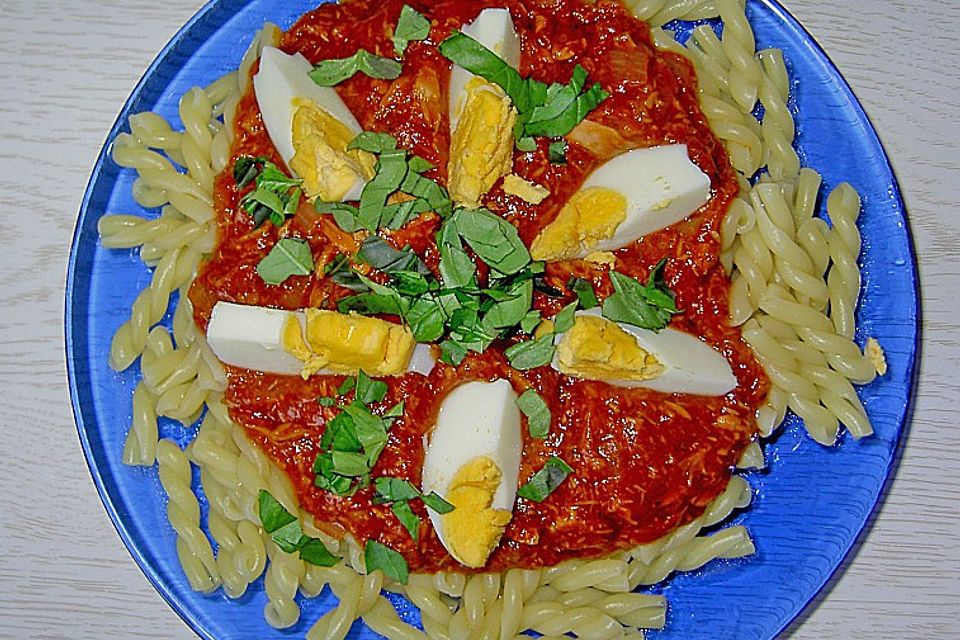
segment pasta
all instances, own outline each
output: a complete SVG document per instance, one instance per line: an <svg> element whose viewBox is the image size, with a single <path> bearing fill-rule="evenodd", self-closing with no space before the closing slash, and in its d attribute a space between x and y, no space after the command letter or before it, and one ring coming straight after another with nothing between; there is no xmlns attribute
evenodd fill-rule
<svg viewBox="0 0 960 640"><path fill-rule="evenodd" d="M338 540L314 528L310 515L300 510L290 481L230 418L223 400L227 375L194 322L187 288L215 245L214 179L229 164L235 111L262 47L278 43L280 29L268 23L255 37L237 72L182 96L179 112L185 130L176 131L158 114L142 113L130 117L130 133L117 136L111 153L115 163L138 172L132 193L141 206L162 209L157 219L122 214L102 217L98 227L104 248L140 248L140 258L154 269L152 281L134 301L129 320L115 333L109 364L119 371L139 360L143 377L134 390L132 421L122 455L126 465L158 466L181 563L193 589L207 594L221 587L229 598L240 598L261 576L268 601L263 614L270 625L281 630L299 621L298 594L312 598L328 587L341 602L311 625L307 638L343 638L358 617L371 629L390 638L513 638L529 629L548 637L643 638L643 630L665 625L666 603L663 597L635 592L638 587L657 584L676 571L692 571L717 558L736 558L754 554L754 545L743 526L715 527L749 504L753 490L745 479L735 475L701 516L651 543L601 559L572 561L541 569L512 568L502 573L412 575L405 586L376 571L367 575L362 550L350 535ZM634 15L652 24L657 45L688 56L699 75L699 104L739 175L740 191L722 223L722 261L731 275L730 319L756 353L773 385L756 417L760 434L768 437L782 422L788 408L801 417L812 439L832 445L842 424L856 438L871 434L869 419L851 383L867 383L877 372L855 343L854 311L859 293L859 197L850 185L837 185L826 200L829 224L815 216L821 176L801 165L793 146L795 127L788 105L790 80L780 51L758 51L740 0L627 0ZM256 509L262 488L299 519L302 530L345 559L334 567L318 567L282 550L265 531ZM158 435L158 415L189 424L202 417L197 435L185 451ZM694 29L685 47L660 27L674 20L697 20L719 16L724 21L723 37L704 24ZM422 631L402 622L382 590L404 594L421 612ZM210 506L205 525L216 546L207 537L191 482L191 464L199 468L202 490ZM763 468L763 449L755 442L742 453L739 468ZM171 332L159 323L177 297ZM759 102L763 118L753 115Z"/></svg>

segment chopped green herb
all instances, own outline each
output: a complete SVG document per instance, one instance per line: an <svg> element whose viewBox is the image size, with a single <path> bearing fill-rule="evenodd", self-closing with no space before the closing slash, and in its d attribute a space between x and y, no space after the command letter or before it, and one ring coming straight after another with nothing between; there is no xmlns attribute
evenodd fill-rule
<svg viewBox="0 0 960 640"><path fill-rule="evenodd" d="M421 498L425 505L434 511L440 514L444 514L454 510L454 506L441 497L435 492L431 492L430 494L422 495Z"/></svg>
<svg viewBox="0 0 960 640"><path fill-rule="evenodd" d="M298 551L301 559L311 564L327 567L336 565L342 559L330 553L320 540L303 534L298 519L288 511L266 490L260 490L258 497L258 514L265 530L282 550L288 553Z"/></svg>
<svg viewBox="0 0 960 640"><path fill-rule="evenodd" d="M554 325L553 334L558 334L566 332L571 328L573 324L578 303L577 300L565 306L553 319Z"/></svg>
<svg viewBox="0 0 960 640"><path fill-rule="evenodd" d="M370 378L362 369L358 374L356 380L356 400L364 404L368 404L372 402L379 402L384 399L388 390L388 385L383 381Z"/></svg>
<svg viewBox="0 0 960 640"><path fill-rule="evenodd" d="M406 561L400 553L375 540L368 540L364 549L365 568L368 574L380 569L385 576L395 580L405 585L408 580L409 569Z"/></svg>
<svg viewBox="0 0 960 640"><path fill-rule="evenodd" d="M392 38L397 55L403 55L407 46L410 41L419 41L427 38L430 31L430 21L414 9L408 5L404 5L402 9L396 26Z"/></svg>
<svg viewBox="0 0 960 640"><path fill-rule="evenodd" d="M518 370L525 370L547 365L552 361L555 350L554 337L550 334L541 338L523 341L514 344L507 348L504 353L507 357L512 367Z"/></svg>
<svg viewBox="0 0 960 640"><path fill-rule="evenodd" d="M372 78L381 79L396 79L402 71L402 64L395 60L374 55L368 51L361 49L351 56L346 58L324 60L317 64L309 74L310 78L317 84L323 86L334 86L360 72Z"/></svg>
<svg viewBox="0 0 960 640"><path fill-rule="evenodd" d="M510 275L518 272L530 263L530 256L526 247L520 239L516 228L505 219L484 209L469 210L461 209L455 214L457 231L463 239L484 262L501 274Z"/></svg>
<svg viewBox="0 0 960 640"><path fill-rule="evenodd" d="M531 278L514 283L505 289L506 298L495 303L487 312L485 318L493 327L500 328L512 327L520 323L530 309L532 301L533 284Z"/></svg>
<svg viewBox="0 0 960 640"><path fill-rule="evenodd" d="M532 333L536 327L541 323L541 312L538 310L531 310L521 319L520 326L523 331L528 333Z"/></svg>
<svg viewBox="0 0 960 640"><path fill-rule="evenodd" d="M378 154L389 150L393 150L397 148L397 141L395 137L388 133L365 131L361 131L347 146L347 150L360 149L372 153Z"/></svg>
<svg viewBox="0 0 960 640"><path fill-rule="evenodd" d="M553 456L546 461L543 467L537 472L522 486L517 491L518 496L537 502L542 502L552 493L556 490L573 470L568 464L558 457Z"/></svg>
<svg viewBox="0 0 960 640"><path fill-rule="evenodd" d="M476 265L474 261L461 246L445 243L438 243L441 255L439 269L444 286L452 289L465 287L473 283L476 272Z"/></svg>
<svg viewBox="0 0 960 640"><path fill-rule="evenodd" d="M516 140L515 147L522 152L532 152L537 150L537 144L535 140L532 136L525 136Z"/></svg>
<svg viewBox="0 0 960 640"><path fill-rule="evenodd" d="M609 95L597 83L584 91L587 73L579 64L575 67L570 82L566 84L554 83L549 86L531 78L524 78L497 55L469 36L458 31L439 44L440 53L463 68L501 87L510 98L518 112L515 134L518 148L523 151L534 150L532 136L560 137L567 134Z"/></svg>
<svg viewBox="0 0 960 640"><path fill-rule="evenodd" d="M676 307L674 294L664 283L662 275L665 260L661 260L652 270L645 285L637 280L615 271L610 271L609 275L615 292L603 301L602 314L605 318L617 322L621 322L656 331L666 327L671 317L679 312Z"/></svg>
<svg viewBox="0 0 960 640"><path fill-rule="evenodd" d="M550 143L548 147L548 158L550 163L555 164L566 164L567 142L563 138Z"/></svg>
<svg viewBox="0 0 960 640"><path fill-rule="evenodd" d="M590 309L598 306L598 301L592 285L588 280L577 277L572 277L567 284L568 289L572 290L577 295L580 308L585 309Z"/></svg>
<svg viewBox="0 0 960 640"><path fill-rule="evenodd" d="M404 501L420 497L420 492L408 481L404 479L384 476L376 478L374 482L376 494L376 499L381 502L389 502Z"/></svg>
<svg viewBox="0 0 960 640"><path fill-rule="evenodd" d="M517 404L521 411L527 418L528 430L531 437L538 439L543 439L547 437L551 423L551 413L549 408L541 396L533 389L529 389L517 398Z"/></svg>
<svg viewBox="0 0 960 640"><path fill-rule="evenodd" d="M256 270L258 274L266 284L276 285L282 283L291 276L298 275L310 275L314 268L313 256L307 240L289 237L280 239L266 256L258 263Z"/></svg>
<svg viewBox="0 0 960 640"><path fill-rule="evenodd" d="M345 395L354 389L356 385L356 378L352 377L346 377L338 388L336 393L341 396Z"/></svg>
<svg viewBox="0 0 960 640"><path fill-rule="evenodd" d="M318 402L321 406L328 407L334 406L336 404L336 400L331 397L319 397Z"/></svg>
<svg viewBox="0 0 960 640"><path fill-rule="evenodd" d="M233 175L239 189L247 186L250 182L255 181L256 188L243 196L238 205L252 216L256 228L269 219L276 226L282 226L287 218L295 214L302 192L300 188L301 180L290 178L265 156L254 157L244 156L237 159L234 165Z"/></svg>
<svg viewBox="0 0 960 640"><path fill-rule="evenodd" d="M419 540L419 531L420 519L413 511L408 501L396 501L391 506L392 510L406 530L407 530L415 542Z"/></svg>

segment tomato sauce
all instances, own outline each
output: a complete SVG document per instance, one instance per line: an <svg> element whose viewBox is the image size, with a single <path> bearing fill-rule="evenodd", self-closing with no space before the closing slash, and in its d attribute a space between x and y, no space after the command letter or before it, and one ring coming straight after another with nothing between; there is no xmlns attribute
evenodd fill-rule
<svg viewBox="0 0 960 640"><path fill-rule="evenodd" d="M616 270L644 280L660 258L668 258L664 274L682 312L671 325L700 336L727 357L740 384L726 397L671 395L567 378L548 366L524 372L512 370L502 352L511 342L501 341L455 367L439 363L428 378L415 373L390 378L387 398L375 411L405 400L405 414L396 421L373 475L403 477L420 486L424 436L433 426L442 400L454 386L472 380L508 379L519 393L532 387L548 402L554 420L546 440L524 439L520 482L525 482L552 454L562 457L575 471L543 504L518 498L513 518L484 570L551 565L570 558L595 557L654 540L699 516L724 487L740 454L755 435L754 412L766 395L769 382L737 329L726 325L729 282L718 261L720 222L739 187L727 156L698 107L694 70L680 56L655 50L648 29L618 4L552 0L448 1L429 4L418 0L352 0L339 5L327 4L303 16L283 38L281 49L301 52L311 61L349 56L362 47L378 55L393 56L390 35L405 2L434 21L429 39L408 45L402 75L393 82L357 75L336 87L365 130L391 132L404 147L436 164L429 176L444 183L449 139L446 95L451 64L436 51L437 44L487 6L508 6L522 42L521 73L546 82L566 82L578 63L611 94L588 118L603 139L597 144L570 142L565 166L549 164L544 140L535 152L514 154L514 172L547 187L552 195L536 207L504 193L498 183L488 195L484 206L513 222L528 245L596 166L625 148L682 142L712 182L712 198L695 216L616 252ZM319 405L316 397L335 395L341 376L287 377L228 367L227 402L232 416L264 451L289 474L302 505L324 530L339 535L349 531L360 541L374 538L403 553L413 571L464 570L442 547L419 500L411 505L421 517L420 542L414 542L387 505L373 505L371 487L342 498L314 487L312 468L324 426L337 410ZM239 192L228 170L217 179L218 245L190 292L199 325L205 327L214 304L220 300L293 309L308 306L334 308L336 300L350 293L321 276L292 277L279 286L264 285L254 268L279 237L270 223L255 230L249 216L237 207ZM309 240L317 265L324 264L338 252L355 252L359 242L304 202L284 233ZM264 155L281 162L264 128L252 91L239 104L233 155ZM439 258L433 237L440 220L428 213L390 236L396 246L411 245L432 268ZM611 291L602 267L581 260L548 264L546 281L561 290L572 274L591 279L601 299ZM572 293L558 299L536 294L534 304L548 317L573 299Z"/></svg>

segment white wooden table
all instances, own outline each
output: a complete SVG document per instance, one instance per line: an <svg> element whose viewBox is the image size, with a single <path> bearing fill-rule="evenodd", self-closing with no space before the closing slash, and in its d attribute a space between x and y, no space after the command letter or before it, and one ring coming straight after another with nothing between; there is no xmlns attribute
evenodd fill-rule
<svg viewBox="0 0 960 640"><path fill-rule="evenodd" d="M84 186L103 140L123 102L155 54L201 4L196 0L59 0L4 0L0 5L0 266L0 551L0 638L190 638L195 636L153 590L122 545L94 489L79 446L67 392L62 327L64 280L70 240ZM788 0L788 7L824 46L858 94L892 157L905 197L920 260L923 300L923 359L910 436L891 491L860 548L830 589L805 611L787 635L793 638L858 638L943 639L960 637L960 502L958 344L960 340L960 214L960 70L960 3L955 0Z"/></svg>

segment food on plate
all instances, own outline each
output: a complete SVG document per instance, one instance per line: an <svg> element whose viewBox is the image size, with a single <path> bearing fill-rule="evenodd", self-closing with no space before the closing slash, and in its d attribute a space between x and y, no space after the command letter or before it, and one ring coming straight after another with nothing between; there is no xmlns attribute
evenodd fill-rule
<svg viewBox="0 0 960 640"><path fill-rule="evenodd" d="M495 4L453 0L432 4L354 0L309 11L284 33L270 26L258 34L237 74L187 94L180 105L186 133L175 135L160 117L141 113L114 143L114 159L141 172L134 193L144 206L165 206L158 219L103 218L100 227L105 246L141 246L141 258L157 267L153 281L115 337L110 361L121 369L140 356L142 369L124 461L159 465L184 570L194 589L238 597L263 574L267 621L280 629L298 621L297 591L313 596L330 583L341 604L314 624L309 637L343 637L356 617L390 637L418 637L380 593L381 587L406 595L420 610L429 637L464 637L470 634L635 634L664 625L664 599L633 590L718 558L743 557L755 549L742 526L709 529L749 503L751 488L732 468L762 463L755 440L780 424L789 405L819 442L833 442L841 419L858 438L871 429L851 383L869 381L879 367L878 346L864 355L852 340L852 313L859 290L856 193L841 185L827 201L832 227L813 215L821 181L795 157L784 60L768 50L755 57L748 24L739 4L718 2L727 51L709 25L700 25L683 48L659 26L672 17L702 17L683 2L639 2L630 13L620 4L515 0ZM202 425L186 451L158 435L157 415ZM189 482L190 462L198 466L211 513L203 524ZM181 293L170 333L159 323L171 292Z"/></svg>

